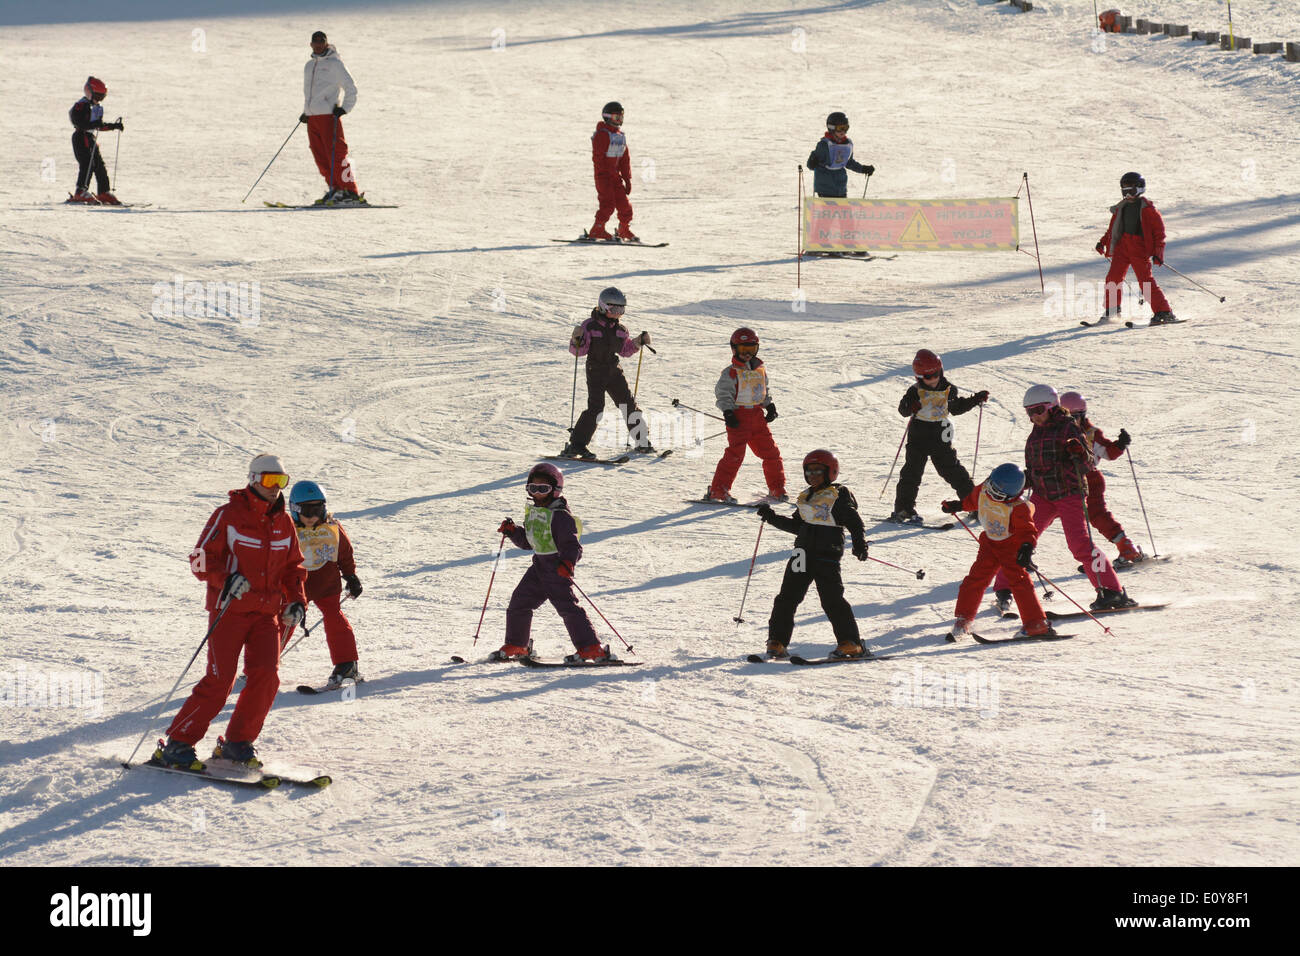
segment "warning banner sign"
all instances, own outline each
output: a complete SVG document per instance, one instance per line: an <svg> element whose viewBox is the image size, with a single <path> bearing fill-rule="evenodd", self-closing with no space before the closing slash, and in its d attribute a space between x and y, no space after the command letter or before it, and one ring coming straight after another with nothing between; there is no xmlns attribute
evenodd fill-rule
<svg viewBox="0 0 1300 956"><path fill-rule="evenodd" d="M831 198L810 197L804 201L804 251L824 252L893 250L898 251L1013 251L1019 248L1018 198L990 198L938 200Z"/></svg>

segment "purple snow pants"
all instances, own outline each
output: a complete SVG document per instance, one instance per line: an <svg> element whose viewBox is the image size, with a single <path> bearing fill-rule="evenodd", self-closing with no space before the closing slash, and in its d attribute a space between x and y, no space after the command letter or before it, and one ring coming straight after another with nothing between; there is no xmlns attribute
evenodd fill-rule
<svg viewBox="0 0 1300 956"><path fill-rule="evenodd" d="M526 646L530 636L533 611L549 600L561 617L575 647L580 649L598 644L598 638L586 613L580 604L571 581L560 576L557 571L559 561L556 555L535 556L532 564L513 592L506 613L506 631L505 644Z"/></svg>

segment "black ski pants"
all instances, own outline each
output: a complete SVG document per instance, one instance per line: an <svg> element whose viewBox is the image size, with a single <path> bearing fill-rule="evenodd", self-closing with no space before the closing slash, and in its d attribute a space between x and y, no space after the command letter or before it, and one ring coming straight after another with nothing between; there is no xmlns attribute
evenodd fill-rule
<svg viewBox="0 0 1300 956"><path fill-rule="evenodd" d="M618 406L622 406L627 412L626 424L628 431L632 432L641 426L641 414L635 403L621 366L587 365L586 378L588 396L587 405L579 417L571 433L571 440L575 446L586 446L595 434L598 419L605 407L606 394Z"/></svg>
<svg viewBox="0 0 1300 956"><path fill-rule="evenodd" d="M822 608L831 622L834 634L838 642L859 642L859 630L850 604L845 598L839 560L804 559L806 570L795 570L795 564L802 559L797 553L787 564L781 588L774 602L768 625L768 638L788 646L792 634L796 610L805 597L810 586L815 583Z"/></svg>
<svg viewBox="0 0 1300 956"><path fill-rule="evenodd" d="M75 131L72 137L74 153L79 166L78 189L89 188L90 175L92 168L96 182L95 193L105 193L110 191L109 176L93 133L82 131Z"/></svg>
<svg viewBox="0 0 1300 956"><path fill-rule="evenodd" d="M943 440L941 429L926 430L933 433L910 434L906 448L905 461L900 473L896 489L895 510L909 511L914 510L918 492L927 461L933 462L936 471L952 488L959 498L964 498L975 486L968 472L960 462L950 441Z"/></svg>

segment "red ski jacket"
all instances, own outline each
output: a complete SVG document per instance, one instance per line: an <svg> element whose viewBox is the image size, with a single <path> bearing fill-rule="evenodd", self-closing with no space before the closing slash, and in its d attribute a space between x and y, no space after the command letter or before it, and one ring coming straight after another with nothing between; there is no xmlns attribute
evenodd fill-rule
<svg viewBox="0 0 1300 956"><path fill-rule="evenodd" d="M206 608L210 611L216 610L221 590L230 572L237 571L250 582L250 590L232 606L244 613L255 612L278 614L285 605L295 602L305 603L303 559L294 525L286 510L282 493L269 505L248 487L229 491L229 503L217 509L209 519L190 557L192 573L207 584Z"/></svg>
<svg viewBox="0 0 1300 956"><path fill-rule="evenodd" d="M1162 217L1151 202L1142 196L1139 200L1142 205L1140 217L1142 234L1140 238L1148 258L1158 256L1163 259L1166 235ZM1118 250L1122 228L1120 213L1124 205L1124 201L1111 207L1112 214L1109 226L1100 239L1104 255L1109 258Z"/></svg>
<svg viewBox="0 0 1300 956"><path fill-rule="evenodd" d="M608 187L620 180L625 188L631 184L630 165L630 157L625 134L619 129L611 126L601 121L592 136L592 156L595 180L598 187L604 186Z"/></svg>

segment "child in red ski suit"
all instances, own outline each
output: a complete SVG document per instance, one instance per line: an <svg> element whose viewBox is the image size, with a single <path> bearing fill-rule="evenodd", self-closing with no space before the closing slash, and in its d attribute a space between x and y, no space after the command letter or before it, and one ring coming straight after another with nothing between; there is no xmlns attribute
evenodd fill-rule
<svg viewBox="0 0 1300 956"><path fill-rule="evenodd" d="M334 667L328 683L338 684L347 679L359 682L358 664L359 658L355 634L350 623L340 609L344 584L350 597L356 600L364 590L356 573L353 545L340 522L327 511L324 491L315 482L303 481L295 484L290 497L290 504L307 575L305 587L306 597L321 610L326 640Z"/></svg>
<svg viewBox="0 0 1300 956"><path fill-rule="evenodd" d="M610 102L603 107L602 118L591 138L595 184L598 197L598 208L593 227L586 233L586 238L594 240L607 240L615 238L604 228L616 209L619 219L617 237L625 241L638 242L638 237L629 229L634 213L628 197L631 191L630 158L625 134L621 131L624 115L623 107L617 102Z"/></svg>
<svg viewBox="0 0 1300 956"><path fill-rule="evenodd" d="M942 502L942 511L952 514L962 511L978 511L982 531L978 538L980 551L960 587L952 633L953 640L968 636L982 598L996 574L1001 573L1014 598L1023 623L1022 632L1025 636L1046 636L1051 630L1027 570L1034 568L1032 559L1038 533L1033 520L1034 506L1023 498L1024 474L1015 465L1005 464L994 470L989 479L974 488L963 499Z"/></svg>
<svg viewBox="0 0 1300 956"><path fill-rule="evenodd" d="M767 425L778 416L768 388L766 366L756 355L759 343L757 334L748 327L735 330L731 338L732 362L723 371L715 388L716 406L722 411L727 428L728 446L717 466L705 499L735 502L729 492L745 456L746 446L761 459L770 497L783 501L787 499L783 460Z"/></svg>
<svg viewBox="0 0 1300 956"><path fill-rule="evenodd" d="M1122 456L1131 442L1131 436L1121 428L1117 439L1113 441L1106 438L1099 428L1091 423L1086 414L1086 400L1079 392L1067 392L1060 396L1061 405L1070 413L1084 434L1086 450L1090 453L1088 457L1086 507L1090 525L1118 547L1120 557L1112 564L1117 568L1125 568L1146 559L1140 547L1131 541L1120 524L1109 510L1105 498L1106 481L1098 463L1103 459L1114 460Z"/></svg>
<svg viewBox="0 0 1300 956"><path fill-rule="evenodd" d="M1175 320L1170 303L1155 281L1152 272L1152 264L1163 265L1166 233L1162 217L1151 202L1143 196L1145 180L1137 173L1126 173L1121 179L1122 201L1109 208L1112 214L1108 228L1095 247L1099 254L1111 259L1111 265L1106 276L1106 309L1099 321L1119 316L1124 279L1130 266L1153 310L1152 324L1161 324Z"/></svg>

